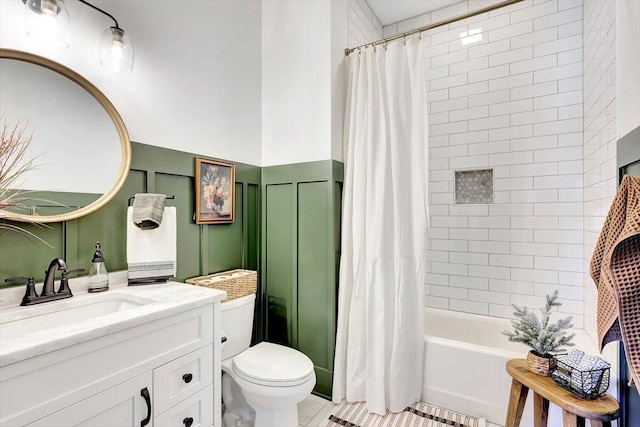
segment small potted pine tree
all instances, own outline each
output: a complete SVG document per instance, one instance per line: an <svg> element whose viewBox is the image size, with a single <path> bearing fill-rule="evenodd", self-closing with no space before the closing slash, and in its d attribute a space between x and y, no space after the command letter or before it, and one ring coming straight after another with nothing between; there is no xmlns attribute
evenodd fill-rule
<svg viewBox="0 0 640 427"><path fill-rule="evenodd" d="M507 336L511 342L523 343L532 348L527 355L527 361L530 370L538 375L549 376L555 368L556 363L555 356L561 352L565 346L573 346L574 334L567 335L567 330L573 327L571 315L554 323L550 321L551 308L562 306L558 299L557 289L552 296L546 295L546 303L544 308L540 309L542 316L540 320L535 312L526 307L519 307L514 304L514 314L517 319L512 321L514 332L504 330L503 334Z"/></svg>

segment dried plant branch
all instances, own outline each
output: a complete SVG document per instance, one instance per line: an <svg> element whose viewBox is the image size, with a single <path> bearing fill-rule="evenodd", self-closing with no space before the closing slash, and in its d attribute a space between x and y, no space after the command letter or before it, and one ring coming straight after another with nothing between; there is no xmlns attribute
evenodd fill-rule
<svg viewBox="0 0 640 427"><path fill-rule="evenodd" d="M33 192L18 189L24 177L24 175L35 168L34 162L37 157L28 159L29 148L34 138L33 133L26 135L27 125L20 122L13 124L9 122L4 111L0 116L0 229L18 233L34 243L40 242L50 247L50 245L32 232L10 222L16 211L23 210L28 213L29 207L26 203L37 199L31 196Z"/></svg>

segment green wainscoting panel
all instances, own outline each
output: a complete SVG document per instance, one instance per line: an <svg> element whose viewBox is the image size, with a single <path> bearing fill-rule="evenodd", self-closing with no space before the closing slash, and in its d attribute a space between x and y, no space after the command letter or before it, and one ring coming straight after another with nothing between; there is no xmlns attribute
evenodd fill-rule
<svg viewBox="0 0 640 427"><path fill-rule="evenodd" d="M290 184L266 185L265 192L265 258L263 275L268 286L265 302L266 306L266 340L285 345L293 345L292 322L292 313L294 301L294 280L295 276L293 250L295 239L293 223L294 219L294 185Z"/></svg>
<svg viewBox="0 0 640 427"><path fill-rule="evenodd" d="M126 211L121 209L122 205L126 206L127 200L124 194L131 192L144 192L145 173L138 171L131 171L121 191L105 206L97 212L76 220L39 226L27 225L40 237L55 248L46 248L44 244L33 245L13 233L9 233L4 236L0 235L0 279L15 275L33 275L37 281L42 281L44 277L43 272L52 258L61 257L65 259L70 269L83 268L88 272L96 241L100 241L103 246L107 269L111 271L126 269L126 234L120 231L125 229ZM13 223L24 228L25 223ZM50 230L56 230L53 236ZM78 195L77 200L83 195Z"/></svg>
<svg viewBox="0 0 640 427"><path fill-rule="evenodd" d="M177 271L176 276L177 280L181 281L194 276L194 272L200 272L200 226L193 221L193 207L195 202L194 185L194 181L193 177L186 175L176 175L163 173L155 171L155 192L175 196L174 200L167 200L167 204L171 206L176 206L177 236L178 243L177 260Z"/></svg>
<svg viewBox="0 0 640 427"><path fill-rule="evenodd" d="M343 168L341 163L333 161L321 161L300 164L276 166L263 168L263 243L262 296L266 305L266 340L290 345L306 354L314 363L317 381L314 393L326 396L331 396L335 342L337 283L337 271L339 251L339 239L341 188L343 177Z"/></svg>
<svg viewBox="0 0 640 427"><path fill-rule="evenodd" d="M261 220L260 209L260 185L248 184L246 194L246 208L243 212L246 217L247 230L244 233L247 240L244 246L245 250L244 256L246 268L253 270L258 270L259 262L259 254L260 218Z"/></svg>
<svg viewBox="0 0 640 427"><path fill-rule="evenodd" d="M72 237L69 232L67 248L67 263L72 268L83 268L88 272L90 268L92 256L95 250L94 246L96 241L100 241L105 259L107 271L125 270L127 266L126 259L126 208L129 195L146 191L146 172L137 170L131 170L122 189L108 204L98 211L77 220L67 222L68 229L74 228L78 230Z"/></svg>
<svg viewBox="0 0 640 427"><path fill-rule="evenodd" d="M70 268L89 268L96 239L101 242L108 271L126 270L126 211L128 198L139 192L157 192L176 196L175 200L168 200L166 204L178 207L178 280L233 268L246 268L259 270L261 202L261 167L236 163L236 219L233 225L198 225L192 220L195 209L194 177L195 173L194 158L198 155L134 142L132 146L132 163L129 175L121 191L102 209L80 219L40 227L22 223L12 223L31 230L55 248L50 248L40 243L35 244L14 233L0 230L0 287L5 277L33 275L37 281L43 281L43 272L53 257L65 257ZM83 194L69 200L83 200ZM251 199L244 196L248 193Z"/></svg>
<svg viewBox="0 0 640 427"><path fill-rule="evenodd" d="M63 229L63 224L59 223L45 225L21 224L15 224L33 233L50 245L50 246L36 240L31 240L12 231L0 230L0 286L5 285L4 279L17 276L32 276L41 281L45 278L43 272L53 258L61 256L63 249L64 236Z"/></svg>
<svg viewBox="0 0 640 427"><path fill-rule="evenodd" d="M328 293L333 291L327 284L331 283L332 271L326 267L330 264L328 248L331 235L328 231L330 213L327 187L332 184L325 182L298 183L298 310L297 314L298 330L298 348L311 358L316 366L328 366L328 356L326 350L327 337L329 334L326 313ZM317 304L320 300L324 304Z"/></svg>
<svg viewBox="0 0 640 427"><path fill-rule="evenodd" d="M103 194L79 193L74 193L55 191L42 191L36 190L22 189L27 195L28 199L20 203L21 208L17 209L7 208L7 211L25 214L38 215L49 215L62 214L77 210L78 208L86 205L98 199ZM8 192L13 193L14 191Z"/></svg>
<svg viewBox="0 0 640 427"><path fill-rule="evenodd" d="M236 163L235 223L231 224L198 225L192 220L195 209L194 196L195 154L133 142L131 171L123 188L111 202L97 212L76 220L40 227L28 224L18 224L34 232L55 247L30 242L14 233L0 231L0 281L7 277L33 275L39 282L50 259L64 256L71 268L88 268L96 239L101 242L109 271L126 270L126 211L128 198L139 192L156 192L176 196L167 204L178 208L178 280L235 268L245 268L259 271L259 285L254 342L264 339L298 348L313 360L317 377L316 394L331 396L335 343L337 282L340 250L340 224L343 165L331 160L263 168ZM83 200L80 194L75 200Z"/></svg>
<svg viewBox="0 0 640 427"><path fill-rule="evenodd" d="M243 259L243 228L244 188L242 183L236 183L235 190L236 203L235 204L235 222L230 224L224 224L216 225L214 229L209 233L208 241L209 249L209 269L213 271L224 271L237 268L237 260Z"/></svg>

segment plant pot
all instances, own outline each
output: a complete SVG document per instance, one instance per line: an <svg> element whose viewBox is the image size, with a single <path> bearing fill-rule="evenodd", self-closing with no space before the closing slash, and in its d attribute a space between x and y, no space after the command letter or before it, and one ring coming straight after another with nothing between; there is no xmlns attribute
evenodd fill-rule
<svg viewBox="0 0 640 427"><path fill-rule="evenodd" d="M556 359L551 355L541 355L532 349L527 356L527 363L530 370L535 373L542 376L550 376L552 372L556 369Z"/></svg>

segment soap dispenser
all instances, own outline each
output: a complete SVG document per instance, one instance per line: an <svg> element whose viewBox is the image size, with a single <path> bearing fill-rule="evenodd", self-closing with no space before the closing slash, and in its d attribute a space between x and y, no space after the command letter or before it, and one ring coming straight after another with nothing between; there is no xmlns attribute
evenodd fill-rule
<svg viewBox="0 0 640 427"><path fill-rule="evenodd" d="M88 276L88 292L99 292L108 290L108 273L105 266L105 260L101 250L101 246L98 240L95 246L95 252L93 256L92 263Z"/></svg>

